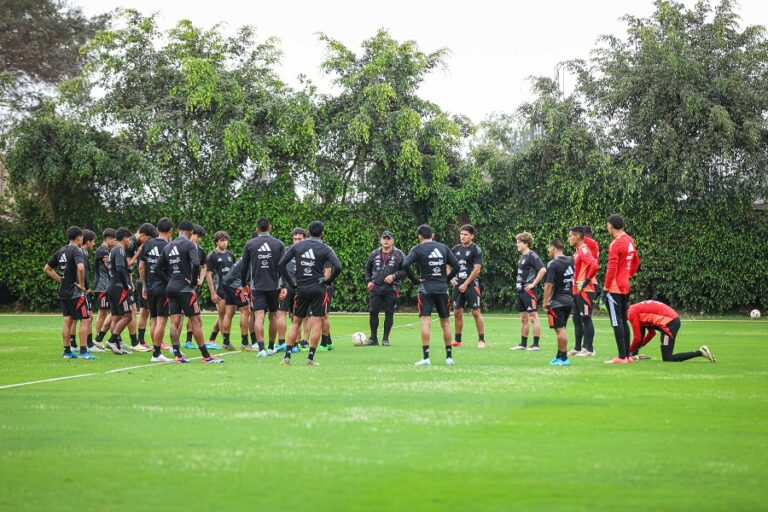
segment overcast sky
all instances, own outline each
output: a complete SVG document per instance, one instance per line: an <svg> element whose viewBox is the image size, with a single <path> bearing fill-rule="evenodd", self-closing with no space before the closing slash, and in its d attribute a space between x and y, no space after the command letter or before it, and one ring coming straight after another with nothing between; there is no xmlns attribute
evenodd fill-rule
<svg viewBox="0 0 768 512"><path fill-rule="evenodd" d="M430 52L444 47L450 50L446 71L437 71L428 77L421 90L422 95L452 113L465 114L477 122L493 112L510 112L530 97L529 75L543 75L553 77L557 62L573 58L587 58L600 34L623 34L626 26L618 19L626 13L645 17L653 12L653 0L543 0L536 2L474 0L458 2L446 1L390 0L379 2L332 0L243 1L223 0L201 2L194 0L72 0L90 15L121 7L132 7L146 14L159 12L160 27L166 28L185 18L205 28L222 21L232 31L244 24L255 25L260 40L274 35L279 38L283 56L278 72L287 83L296 85L298 74L304 73L324 91L328 89L328 80L318 69L325 52L316 35L322 31L359 53L359 44L382 27L388 29L397 40L415 40L423 51ZM743 0L738 8L744 25L768 25L768 0ZM566 90L571 87L572 77L566 77Z"/></svg>

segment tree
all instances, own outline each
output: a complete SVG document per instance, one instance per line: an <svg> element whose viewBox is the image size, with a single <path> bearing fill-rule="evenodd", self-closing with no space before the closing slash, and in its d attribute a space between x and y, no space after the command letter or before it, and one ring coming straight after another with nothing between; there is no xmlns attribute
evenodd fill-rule
<svg viewBox="0 0 768 512"><path fill-rule="evenodd" d="M81 68L79 48L108 22L109 15L102 15L90 18L64 0L0 0L0 109L11 115L4 119L9 120L14 115L39 105L43 98L51 93L51 87L78 74ZM0 124L0 129L7 127Z"/></svg>

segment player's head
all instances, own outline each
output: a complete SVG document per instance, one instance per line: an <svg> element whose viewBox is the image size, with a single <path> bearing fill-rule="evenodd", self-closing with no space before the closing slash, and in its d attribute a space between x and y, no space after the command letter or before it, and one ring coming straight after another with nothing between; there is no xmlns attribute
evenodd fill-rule
<svg viewBox="0 0 768 512"><path fill-rule="evenodd" d="M172 233L172 223L169 218L164 217L159 219L157 223L157 229L160 234L168 236Z"/></svg>
<svg viewBox="0 0 768 512"><path fill-rule="evenodd" d="M227 249L229 237L228 233L225 231L217 231L214 235L214 242L216 246L220 251L224 251Z"/></svg>
<svg viewBox="0 0 768 512"><path fill-rule="evenodd" d="M83 232L82 247L87 250L91 250L95 242L96 236L95 232L89 229L85 229Z"/></svg>
<svg viewBox="0 0 768 512"><path fill-rule="evenodd" d="M201 225L197 224L193 224L192 231L190 238L194 243L198 244L206 235L206 231Z"/></svg>
<svg viewBox="0 0 768 512"><path fill-rule="evenodd" d="M318 220L315 220L310 223L308 227L308 232L311 237L322 237L324 230L324 223Z"/></svg>
<svg viewBox="0 0 768 512"><path fill-rule="evenodd" d="M607 220L607 229L612 235L616 232L620 231L624 229L624 221L623 217L617 214L611 214Z"/></svg>
<svg viewBox="0 0 768 512"><path fill-rule="evenodd" d="M300 227L297 227L293 229L291 234L293 243L297 243L305 239L306 237L306 230Z"/></svg>
<svg viewBox="0 0 768 512"><path fill-rule="evenodd" d="M177 228L180 235L185 237L190 238L193 230L194 224L190 221L184 220L179 223Z"/></svg>
<svg viewBox="0 0 768 512"><path fill-rule="evenodd" d="M157 231L154 225L150 223L143 223L139 228L137 239L139 245L143 244L146 240L157 237Z"/></svg>
<svg viewBox="0 0 768 512"><path fill-rule="evenodd" d="M434 231L432 227L426 224L423 224L418 227L417 231L417 235L420 242L427 240L432 240L434 236Z"/></svg>
<svg viewBox="0 0 768 512"><path fill-rule="evenodd" d="M517 249L521 252L524 252L530 250L533 242L533 238L531 234L527 232L521 232L515 236Z"/></svg>
<svg viewBox="0 0 768 512"><path fill-rule="evenodd" d="M394 243L394 239L393 235L391 231L385 230L387 231L382 232L380 242L383 249L389 249Z"/></svg>
<svg viewBox="0 0 768 512"><path fill-rule="evenodd" d="M270 231L272 226L271 223L270 219L265 217L264 217L257 219L257 231L260 233L265 233Z"/></svg>
<svg viewBox="0 0 768 512"><path fill-rule="evenodd" d="M584 225L583 227L582 225L583 232L585 236L592 236L592 229L590 226L586 225Z"/></svg>
<svg viewBox="0 0 768 512"><path fill-rule="evenodd" d="M549 255L555 257L563 254L563 251L565 246L563 241L558 238L554 238L550 243L548 247L548 251Z"/></svg>
<svg viewBox="0 0 768 512"><path fill-rule="evenodd" d="M132 233L128 228L123 227L116 229L116 242L120 245L125 249L126 249L130 246Z"/></svg>
<svg viewBox="0 0 768 512"><path fill-rule="evenodd" d="M575 226L568 229L568 239L569 243L572 247L576 247L583 242L584 235L584 231L583 226Z"/></svg>
<svg viewBox="0 0 768 512"><path fill-rule="evenodd" d="M72 226L67 229L66 234L68 240L74 243L79 246L82 245L83 232L80 227L76 226Z"/></svg>
<svg viewBox="0 0 768 512"><path fill-rule="evenodd" d="M460 227L460 240L463 245L468 245L474 240L475 236L475 229L473 225L469 224L466 224Z"/></svg>
<svg viewBox="0 0 768 512"><path fill-rule="evenodd" d="M116 230L112 228L105 228L102 234L103 243L108 249L112 249L116 242Z"/></svg>

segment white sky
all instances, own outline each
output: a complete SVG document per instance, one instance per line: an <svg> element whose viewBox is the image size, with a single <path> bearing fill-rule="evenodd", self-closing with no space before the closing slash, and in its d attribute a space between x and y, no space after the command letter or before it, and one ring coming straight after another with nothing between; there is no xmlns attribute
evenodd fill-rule
<svg viewBox="0 0 768 512"><path fill-rule="evenodd" d="M554 76L557 62L573 58L587 58L600 34L623 35L626 27L618 18L627 13L644 17L653 12L653 0L546 0L528 2L496 0L452 1L387 0L380 3L349 0L299 0L247 1L222 0L202 2L197 0L72 0L90 15L122 7L134 8L146 14L159 11L160 27L166 28L185 18L205 28L222 21L232 30L247 23L256 27L259 41L271 36L279 37L283 56L278 72L287 83L297 85L296 77L303 72L323 91L328 91L328 80L319 69L325 50L317 38L316 32L324 32L358 53L360 43L384 27L398 40L415 40L423 51L428 53L444 46L450 50L446 71L437 71L428 77L421 90L422 96L436 103L449 112L467 115L477 123L493 112L511 112L530 97L529 75ZM742 0L739 9L743 25L768 25L768 0ZM572 77L566 77L566 90L571 88ZM684 0L690 7L695 2Z"/></svg>

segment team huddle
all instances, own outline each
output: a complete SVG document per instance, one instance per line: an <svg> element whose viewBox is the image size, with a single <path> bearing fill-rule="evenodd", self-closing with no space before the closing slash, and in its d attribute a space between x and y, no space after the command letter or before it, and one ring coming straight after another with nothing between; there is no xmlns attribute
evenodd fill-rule
<svg viewBox="0 0 768 512"><path fill-rule="evenodd" d="M203 364L219 364L225 360L210 354L214 350L257 352L260 358L282 353L281 364L289 365L292 353L308 349L307 365L314 366L317 350L333 350L328 313L342 265L332 248L323 241L324 224L315 220L305 229L295 227L289 247L272 235L271 220L262 217L239 259L228 248L229 235L222 230L214 234L215 249L208 254L198 245L207 234L202 226L186 221L179 222L175 239L171 220L162 217L156 226L145 222L135 234L126 228L106 229L90 263L96 233L73 226L66 231L69 244L54 252L43 271L59 284L59 299L64 317L62 336L65 359L96 359L95 353L109 351L116 355L152 351L151 363L188 363L181 346L182 328L186 317L186 350L199 350ZM369 301L370 334L364 345L378 346L379 314L385 313L381 345L388 346L403 279L407 278L417 286L417 300L421 326L422 356L416 366L431 366L430 349L431 313L439 317L447 365L454 365L453 347L461 347L465 307L470 309L478 335L478 348L486 347L481 302L482 251L474 242L475 228L468 224L459 228L460 243L451 249L434 239L434 230L428 225L418 226L418 243L406 255L395 246L391 231L381 233L381 246L371 253L365 267ZM540 351L539 301L557 338L557 352L550 365L570 366L569 356L590 357L595 355L592 315L598 296L599 247L588 226L575 226L567 234L574 256L564 255L564 241L554 238L547 247L551 259L546 265L532 249L533 236L523 232L516 236L519 258L516 285L521 321L521 342L513 350ZM624 230L624 220L618 215L609 216L606 227L613 239L610 245L602 296L609 313L619 354L606 363L624 364L646 357L638 353L659 331L663 361L682 361L699 356L716 361L706 345L696 351L674 354L674 344L680 325L679 314L661 302L647 301L629 306L630 281L641 265L634 241ZM207 341L202 329L199 287L206 284L218 317ZM239 349L230 342L231 327L238 311L241 337ZM567 322L573 315L575 346L568 350ZM95 339L92 333L91 292L98 307ZM170 345L163 341L170 317ZM130 337L130 346L121 337L126 328ZM455 336L449 322L453 309ZM147 323L152 347L146 342ZM224 344L215 343L220 332ZM135 280L132 268L139 270Z"/></svg>

